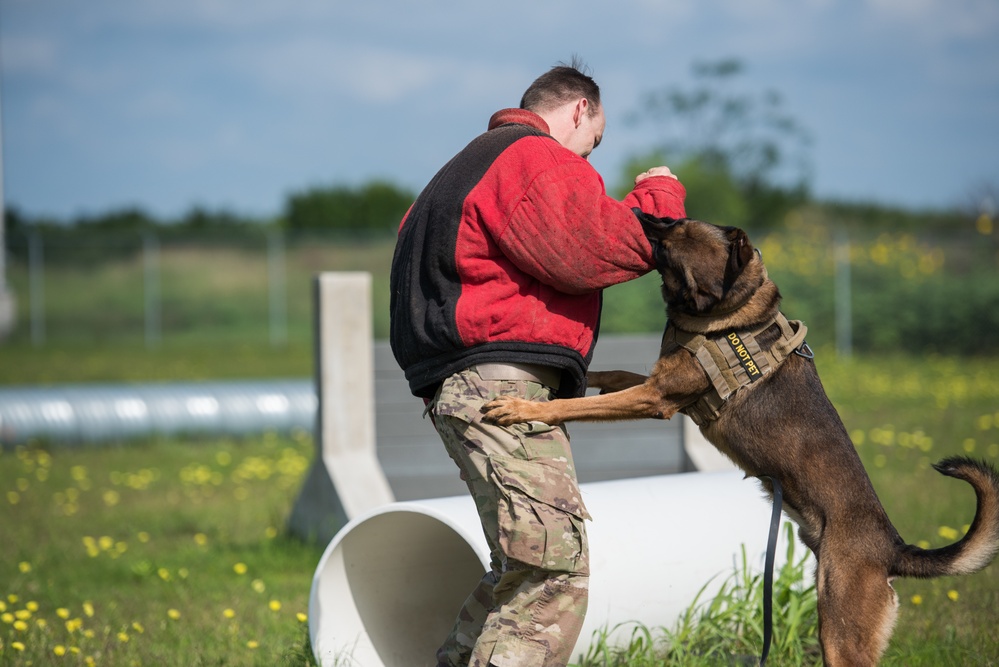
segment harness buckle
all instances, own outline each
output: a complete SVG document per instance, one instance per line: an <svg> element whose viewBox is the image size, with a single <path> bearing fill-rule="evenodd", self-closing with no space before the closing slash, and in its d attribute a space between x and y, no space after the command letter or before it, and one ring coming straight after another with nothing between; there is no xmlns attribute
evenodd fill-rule
<svg viewBox="0 0 999 667"><path fill-rule="evenodd" d="M794 353L804 358L809 359L814 359L814 352L806 342L802 342L800 346L794 350Z"/></svg>

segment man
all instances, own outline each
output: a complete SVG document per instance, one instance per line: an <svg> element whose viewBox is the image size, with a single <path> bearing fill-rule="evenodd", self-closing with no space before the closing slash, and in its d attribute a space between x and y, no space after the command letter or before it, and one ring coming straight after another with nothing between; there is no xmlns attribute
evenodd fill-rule
<svg viewBox="0 0 999 667"><path fill-rule="evenodd" d="M621 203L606 195L603 181L586 158L602 140L605 118L596 83L576 63L554 67L529 86L518 109L499 110L490 120L488 129L442 168L418 197L401 224L391 275L391 345L414 394L424 398L437 430L473 496L491 552L491 567L459 612L454 628L436 655L439 667L565 667L577 640L586 609L589 568L584 521L589 517L580 496L566 430L533 422L506 428L482 421L480 408L498 395L511 394L534 400L583 394L599 322L602 289L640 276L652 269L651 247L631 207L660 216L683 217L684 188L666 167L656 167L636 178L636 187Z"/></svg>

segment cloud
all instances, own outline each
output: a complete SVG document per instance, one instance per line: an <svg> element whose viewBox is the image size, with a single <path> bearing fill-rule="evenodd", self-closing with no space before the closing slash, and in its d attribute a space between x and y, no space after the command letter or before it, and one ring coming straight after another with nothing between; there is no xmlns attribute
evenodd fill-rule
<svg viewBox="0 0 999 667"><path fill-rule="evenodd" d="M957 39L994 36L999 26L999 4L992 0L866 0L872 17L875 21L891 23L912 30L914 35L936 42Z"/></svg>
<svg viewBox="0 0 999 667"><path fill-rule="evenodd" d="M15 76L41 76L50 74L56 69L59 58L57 43L54 39L29 35L6 35L0 45L0 56L4 73Z"/></svg>

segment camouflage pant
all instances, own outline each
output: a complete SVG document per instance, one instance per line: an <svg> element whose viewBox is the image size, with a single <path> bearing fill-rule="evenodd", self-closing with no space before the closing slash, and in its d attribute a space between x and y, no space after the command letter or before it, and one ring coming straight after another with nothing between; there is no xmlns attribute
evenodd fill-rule
<svg viewBox="0 0 999 667"><path fill-rule="evenodd" d="M453 629L436 656L440 665L455 667L563 667L568 663L586 612L589 574L588 553L584 521L589 518L580 496L567 435L563 429L535 422L508 427L482 422L480 407L498 395L512 394L533 400L550 400L550 390L536 382L484 380L473 370L466 370L447 379L430 405L438 432L474 498L491 554L491 567L463 605Z"/></svg>

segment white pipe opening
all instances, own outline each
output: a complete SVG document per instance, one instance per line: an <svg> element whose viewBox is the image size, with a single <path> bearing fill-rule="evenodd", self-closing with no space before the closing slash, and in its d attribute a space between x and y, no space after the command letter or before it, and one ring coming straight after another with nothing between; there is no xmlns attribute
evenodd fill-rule
<svg viewBox="0 0 999 667"><path fill-rule="evenodd" d="M329 544L314 574L310 599L309 628L314 655L323 667L350 665L364 667L434 667L434 653L451 628L460 607L488 567L488 549L470 496L393 503L360 516L343 527ZM712 596L734 567L743 544L751 567L762 568L772 508L755 480L745 480L740 472L682 474L582 484L581 493L594 521L587 523L591 561L590 602L584 626L574 651L574 658L586 652L597 630L636 621L650 627L671 627L707 582L707 595ZM782 532L776 568L780 566L787 544Z"/></svg>

